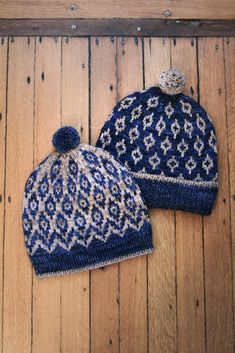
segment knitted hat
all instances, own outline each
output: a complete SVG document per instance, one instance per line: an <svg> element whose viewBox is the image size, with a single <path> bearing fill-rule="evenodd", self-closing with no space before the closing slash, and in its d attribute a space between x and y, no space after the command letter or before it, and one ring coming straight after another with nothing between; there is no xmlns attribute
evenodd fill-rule
<svg viewBox="0 0 235 353"><path fill-rule="evenodd" d="M63 127L54 134L52 142L57 151L48 156L33 172L27 180L24 193L22 220L26 246L31 260L36 272L39 277L67 272L80 271L94 268L117 262L124 259L151 252L153 248L152 244L151 227L146 207L143 202L139 188L125 167L120 164L108 153L104 150L80 143L80 139L76 130L71 127Z"/></svg>
<svg viewBox="0 0 235 353"><path fill-rule="evenodd" d="M146 202L149 207L164 208L189 211L205 215L210 214L216 195L218 186L217 179L217 148L215 132L211 121L204 109L188 96L180 93L184 84L184 78L179 70L169 70L161 74L159 81L160 87L154 87L134 93L121 100L116 106L102 129L96 146L104 148L128 167L137 180Z"/></svg>

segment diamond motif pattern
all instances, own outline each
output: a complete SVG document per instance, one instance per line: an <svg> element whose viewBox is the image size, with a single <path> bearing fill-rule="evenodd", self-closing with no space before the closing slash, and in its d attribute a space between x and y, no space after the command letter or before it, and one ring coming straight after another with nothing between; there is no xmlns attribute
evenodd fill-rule
<svg viewBox="0 0 235 353"><path fill-rule="evenodd" d="M35 172L28 178L25 189L23 205L23 225L26 245L31 255L42 249L48 253L55 251L69 251L78 244L88 247L95 238L104 243L113 235L123 237L127 229L139 230L148 219L146 207L143 203L139 189L126 169L111 156L104 151L87 145L80 145L76 150L72 150L64 156L57 153L51 154L46 161L39 165ZM38 190L43 190L47 191L47 195L40 195ZM134 159L139 160L138 151ZM49 179L53 180L48 184Z"/></svg>
<svg viewBox="0 0 235 353"><path fill-rule="evenodd" d="M216 181L217 159L217 145L215 132L210 119L204 109L189 97L182 94L171 96L165 95L158 87L152 87L147 90L136 92L120 101L114 109L111 115L111 119L106 122L96 145L103 147L116 157L132 171L136 173L144 173L178 178L183 180L200 181ZM125 115L125 128L117 138L115 134L115 123ZM111 139L110 144L106 145L103 141L103 135L110 133ZM177 168L175 165L175 159L178 163Z"/></svg>

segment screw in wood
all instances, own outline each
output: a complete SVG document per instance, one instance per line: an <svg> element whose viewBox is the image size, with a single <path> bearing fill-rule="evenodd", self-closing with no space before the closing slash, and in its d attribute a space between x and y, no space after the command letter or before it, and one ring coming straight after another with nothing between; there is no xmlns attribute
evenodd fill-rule
<svg viewBox="0 0 235 353"><path fill-rule="evenodd" d="M74 30L78 27L74 24L72 24L71 27L72 30Z"/></svg>
<svg viewBox="0 0 235 353"><path fill-rule="evenodd" d="M170 10L164 10L162 14L166 17L172 16L172 14Z"/></svg>
<svg viewBox="0 0 235 353"><path fill-rule="evenodd" d="M136 30L139 32L142 30L141 26L137 26Z"/></svg>
<svg viewBox="0 0 235 353"><path fill-rule="evenodd" d="M69 6L69 10L72 11L76 11L77 9L77 8L76 4L72 4Z"/></svg>

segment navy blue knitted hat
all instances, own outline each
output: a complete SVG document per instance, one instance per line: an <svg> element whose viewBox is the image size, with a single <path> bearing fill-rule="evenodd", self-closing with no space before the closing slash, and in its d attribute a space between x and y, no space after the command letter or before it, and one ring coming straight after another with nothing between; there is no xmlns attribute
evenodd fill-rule
<svg viewBox="0 0 235 353"><path fill-rule="evenodd" d="M26 246L36 273L39 277L67 272L72 272L95 268L116 262L124 259L151 252L153 248L152 241L151 227L147 209L143 201L139 187L125 167L118 162L107 152L101 149L84 144L80 144L80 139L76 130L71 127L63 127L54 134L52 141L57 151L48 156L33 172L27 180L24 193L22 220Z"/></svg>
<svg viewBox="0 0 235 353"><path fill-rule="evenodd" d="M129 168L139 185L148 206L153 207L189 211L205 215L210 214L212 209L218 188L217 177L217 146L215 132L211 121L204 109L189 97L181 93L185 80L180 70L167 70L160 75L159 86L136 92L124 98L116 105L101 131L96 145L105 149Z"/></svg>

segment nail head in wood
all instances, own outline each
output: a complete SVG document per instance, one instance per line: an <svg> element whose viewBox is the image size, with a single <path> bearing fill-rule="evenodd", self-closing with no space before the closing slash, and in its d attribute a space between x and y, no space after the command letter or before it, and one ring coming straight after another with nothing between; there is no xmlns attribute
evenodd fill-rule
<svg viewBox="0 0 235 353"><path fill-rule="evenodd" d="M72 30L74 30L78 27L74 24L72 24L71 27Z"/></svg>
<svg viewBox="0 0 235 353"><path fill-rule="evenodd" d="M141 26L137 26L136 30L139 32L142 30Z"/></svg>
<svg viewBox="0 0 235 353"><path fill-rule="evenodd" d="M172 16L172 14L170 10L164 10L162 14L166 17Z"/></svg>
<svg viewBox="0 0 235 353"><path fill-rule="evenodd" d="M76 4L72 4L69 6L69 10L72 11L76 11L77 9L77 8Z"/></svg>

